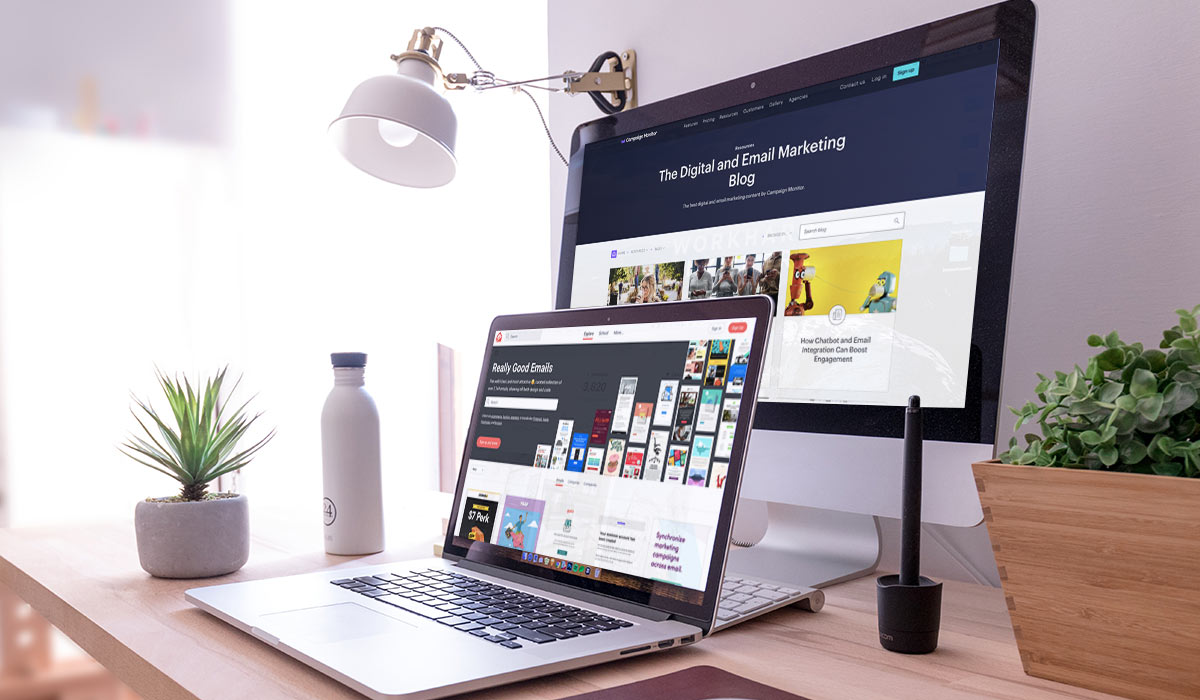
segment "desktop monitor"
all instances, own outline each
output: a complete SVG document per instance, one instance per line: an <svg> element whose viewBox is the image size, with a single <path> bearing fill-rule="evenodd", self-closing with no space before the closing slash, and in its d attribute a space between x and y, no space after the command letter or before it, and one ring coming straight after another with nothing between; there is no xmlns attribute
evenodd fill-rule
<svg viewBox="0 0 1200 700"><path fill-rule="evenodd" d="M769 294L777 305L741 497L769 503L767 537L741 563L771 570L763 576L816 586L872 570L878 558L878 522L872 516L899 516L903 409L910 395L920 395L925 421L924 521L959 526L975 526L982 517L969 464L994 455L1034 29L1034 6L1026 0L1011 0L582 124L572 138L557 297L559 307L614 305L750 294ZM722 382L739 383L739 368L711 360L704 368ZM799 549L825 564L779 563ZM857 527L865 543L854 553Z"/></svg>

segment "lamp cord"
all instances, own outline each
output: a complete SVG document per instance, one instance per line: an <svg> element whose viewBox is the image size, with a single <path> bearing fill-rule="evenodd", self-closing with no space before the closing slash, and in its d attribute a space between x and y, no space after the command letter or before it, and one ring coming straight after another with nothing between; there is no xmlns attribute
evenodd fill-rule
<svg viewBox="0 0 1200 700"><path fill-rule="evenodd" d="M543 113L534 96L523 87L514 87L513 91L522 93L528 97L532 103L543 125L549 143L564 165L568 165L568 161L554 141L552 134Z"/></svg>
<svg viewBox="0 0 1200 700"><path fill-rule="evenodd" d="M543 126L545 133L550 145L565 166L569 161L563 154L555 142L547 121L541 108L532 94L523 87L517 86L513 88L514 93L519 92L528 97L533 105ZM474 65L477 71L485 72L480 63L458 37L445 28L436 26L431 28L437 33L442 33L451 39L465 54Z"/></svg>
<svg viewBox="0 0 1200 700"><path fill-rule="evenodd" d="M436 26L432 28L435 33L442 33L449 37L453 42L459 46L461 50L465 53L469 60L475 65L476 69L482 71L483 69L481 65L458 37L445 28Z"/></svg>

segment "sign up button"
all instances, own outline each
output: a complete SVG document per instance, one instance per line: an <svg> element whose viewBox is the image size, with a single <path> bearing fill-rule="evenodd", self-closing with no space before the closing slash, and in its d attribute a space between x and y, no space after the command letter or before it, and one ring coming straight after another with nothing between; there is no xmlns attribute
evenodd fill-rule
<svg viewBox="0 0 1200 700"><path fill-rule="evenodd" d="M903 79L917 76L919 72L919 61L894 67L893 74L893 81L897 81Z"/></svg>

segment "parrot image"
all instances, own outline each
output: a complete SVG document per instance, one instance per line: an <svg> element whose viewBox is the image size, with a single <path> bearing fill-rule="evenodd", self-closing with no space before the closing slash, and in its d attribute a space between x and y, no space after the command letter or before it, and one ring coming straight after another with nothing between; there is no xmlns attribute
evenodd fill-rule
<svg viewBox="0 0 1200 700"><path fill-rule="evenodd" d="M887 313L895 311L897 301L895 293L896 287L896 275L888 271L880 272L878 277L870 288L867 297L861 305L859 310L869 313Z"/></svg>

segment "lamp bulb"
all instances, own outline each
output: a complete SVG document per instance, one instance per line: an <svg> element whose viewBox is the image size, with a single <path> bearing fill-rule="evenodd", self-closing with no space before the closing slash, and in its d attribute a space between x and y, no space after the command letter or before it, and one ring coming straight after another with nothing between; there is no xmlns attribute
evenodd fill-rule
<svg viewBox="0 0 1200 700"><path fill-rule="evenodd" d="M390 145L396 148L403 148L409 146L416 140L418 133L415 129L401 123L384 119L378 119L378 128L381 138Z"/></svg>

